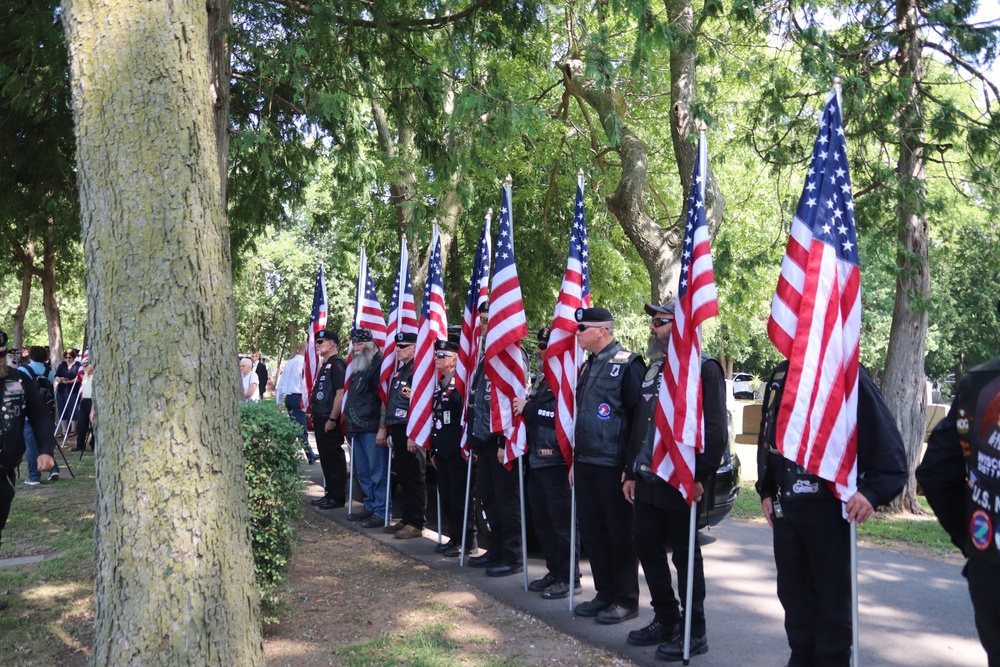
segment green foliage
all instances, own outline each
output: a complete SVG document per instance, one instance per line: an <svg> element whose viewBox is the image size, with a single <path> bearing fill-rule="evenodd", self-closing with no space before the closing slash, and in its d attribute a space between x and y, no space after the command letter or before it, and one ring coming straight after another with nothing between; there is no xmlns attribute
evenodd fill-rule
<svg viewBox="0 0 1000 667"><path fill-rule="evenodd" d="M301 429L271 402L242 404L240 413L241 433L244 443L243 453L249 494L248 505L250 512L254 562L264 621L275 622L282 607L282 598L295 538L293 521L301 516L300 494L303 487L297 471Z"/></svg>

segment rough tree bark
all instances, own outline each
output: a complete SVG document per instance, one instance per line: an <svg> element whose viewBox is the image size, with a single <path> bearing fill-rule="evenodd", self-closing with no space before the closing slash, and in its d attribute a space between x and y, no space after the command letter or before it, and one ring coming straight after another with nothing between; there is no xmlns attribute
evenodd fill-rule
<svg viewBox="0 0 1000 667"><path fill-rule="evenodd" d="M895 300L884 379L882 385L887 405L895 416L906 447L910 476L902 496L894 502L893 508L922 514L916 495L915 468L918 464L925 429L926 407L924 361L928 318L926 306L930 291L928 255L929 229L924 210L925 194L924 153L921 128L923 120L919 88L923 74L921 57L923 48L919 25L921 20L915 0L898 0L896 5L897 31L901 41L897 57L900 81L908 82L907 99L898 116L900 144L897 172L901 187L897 203L898 225L897 278Z"/></svg>
<svg viewBox="0 0 1000 667"><path fill-rule="evenodd" d="M97 470L95 665L264 665L258 600L251 553L247 497L239 431L235 325L228 237L221 192L210 76L208 20L205 1L66 0L63 16L70 52L86 272L85 281L93 354L105 380L95 387L95 401L101 405Z"/></svg>
<svg viewBox="0 0 1000 667"><path fill-rule="evenodd" d="M19 348L23 347L24 329L24 321L26 313L30 303L30 295L32 283L32 272L28 266L24 266L22 272L22 277L19 301L17 306L12 316L12 324L10 336L13 346Z"/></svg>

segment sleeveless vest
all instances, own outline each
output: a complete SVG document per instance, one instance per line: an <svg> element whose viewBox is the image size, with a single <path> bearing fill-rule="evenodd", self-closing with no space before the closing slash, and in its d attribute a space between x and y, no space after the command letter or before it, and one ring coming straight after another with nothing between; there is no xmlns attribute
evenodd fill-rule
<svg viewBox="0 0 1000 667"><path fill-rule="evenodd" d="M606 467L623 467L625 459L627 446L625 432L631 416L625 413L621 389L626 366L638 356L625 350L616 340L600 352L590 356L577 387L577 399L575 461Z"/></svg>
<svg viewBox="0 0 1000 667"><path fill-rule="evenodd" d="M324 362L317 376L316 381L312 389L311 402L311 410L314 422L320 418L324 421L329 418L336 392L333 387L331 375L334 363L338 361L344 363L343 359L338 355L333 355Z"/></svg>
<svg viewBox="0 0 1000 667"><path fill-rule="evenodd" d="M377 352L373 358L371 366L362 373L353 372L347 392L347 404L343 411L346 427L346 432L372 432L378 429L381 411L381 401L378 394L378 383L382 358L381 352Z"/></svg>
<svg viewBox="0 0 1000 667"><path fill-rule="evenodd" d="M414 364L412 360L402 366L392 378L388 392L385 419L386 427L406 423L408 419L411 394L411 386Z"/></svg>
<svg viewBox="0 0 1000 667"><path fill-rule="evenodd" d="M433 405L432 447L436 454L445 458L452 458L459 455L460 450L462 429L461 420L463 405L462 398L455 388L454 373L442 387L445 378L438 382L435 388Z"/></svg>
<svg viewBox="0 0 1000 667"><path fill-rule="evenodd" d="M469 405L467 419L467 425L469 437L469 444L476 447L497 445L502 438L500 434L493 433L491 429L491 399L490 394L491 384L486 375L483 362L480 362L476 370L475 378L470 388Z"/></svg>
<svg viewBox="0 0 1000 667"><path fill-rule="evenodd" d="M558 443L554 426L536 420L528 425L527 440L529 451L529 467L538 468L557 466L567 466ZM531 401L537 405L539 417L551 419L555 416L556 399L543 375L535 388Z"/></svg>
<svg viewBox="0 0 1000 667"><path fill-rule="evenodd" d="M971 491L967 496L967 526L969 545L966 551L970 557L980 559L994 566L1000 566L1000 537L996 532L1000 527L1000 360L994 360L969 371L963 378L956 402L956 430L964 453Z"/></svg>

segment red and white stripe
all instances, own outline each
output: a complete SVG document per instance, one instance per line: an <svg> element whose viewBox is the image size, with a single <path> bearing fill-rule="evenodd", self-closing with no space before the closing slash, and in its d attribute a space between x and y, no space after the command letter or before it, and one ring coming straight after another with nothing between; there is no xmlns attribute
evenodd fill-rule
<svg viewBox="0 0 1000 667"><path fill-rule="evenodd" d="M433 411L433 399L437 378L437 371L434 364L435 342L447 339L447 320L443 290L443 272L439 228L435 225L432 233L431 248L420 323L417 337L409 415L406 432L408 437L425 449L430 449Z"/></svg>
<svg viewBox="0 0 1000 667"><path fill-rule="evenodd" d="M500 222L497 239L485 353L485 371L491 383L491 431L504 434L506 441L504 463L508 465L525 451L526 438L523 417L514 413L513 399L525 397L527 375L520 341L528 335L528 330L514 254L511 200L511 186L507 183L503 189Z"/></svg>
<svg viewBox="0 0 1000 667"><path fill-rule="evenodd" d="M490 244L490 229L493 209L489 209L484 221L470 278L465 307L463 313L462 327L456 366L455 380L456 390L462 398L464 407L461 418L462 430L460 445L464 459L469 458L468 433L465 419L469 403L469 394L468 390L477 366L481 347L482 331L480 308L489 298Z"/></svg>
<svg viewBox="0 0 1000 667"><path fill-rule="evenodd" d="M396 333L416 333L418 325L410 280L408 250L405 237L401 239L399 268L395 282L390 312L388 318L380 377L379 392L383 405L387 402L389 384L397 366Z"/></svg>
<svg viewBox="0 0 1000 667"><path fill-rule="evenodd" d="M311 412L310 397L320 364L319 354L316 348L316 334L325 328L327 320L327 293L321 264L318 271L314 289L314 298L309 327L307 331L307 347L304 359L304 378L306 385L306 395L302 396L303 407L307 412Z"/></svg>

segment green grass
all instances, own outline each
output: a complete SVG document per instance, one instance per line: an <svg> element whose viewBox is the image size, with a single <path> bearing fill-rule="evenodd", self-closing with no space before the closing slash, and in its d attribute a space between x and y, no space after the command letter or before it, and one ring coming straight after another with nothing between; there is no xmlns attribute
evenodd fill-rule
<svg viewBox="0 0 1000 667"><path fill-rule="evenodd" d="M41 563L0 568L0 598L9 606L0 613L0 654L4 664L21 666L83 664L93 639L92 621L94 568L94 504L95 492L94 457L88 453L81 462L74 456L69 458L69 464L76 476L72 478L59 453L60 480L33 487L23 485L24 476L18 478L16 495L0 549L0 559L41 555L47 557ZM26 476L26 464L21 465L21 473Z"/></svg>
<svg viewBox="0 0 1000 667"><path fill-rule="evenodd" d="M459 663L481 667L522 667L527 664L515 658L483 655L480 642L472 643L478 645L475 650L467 653L464 644L450 637L459 629L456 624L438 620L406 633L384 635L374 640L349 645L337 650L336 654L350 667L395 667L400 664L415 667L450 667Z"/></svg>

